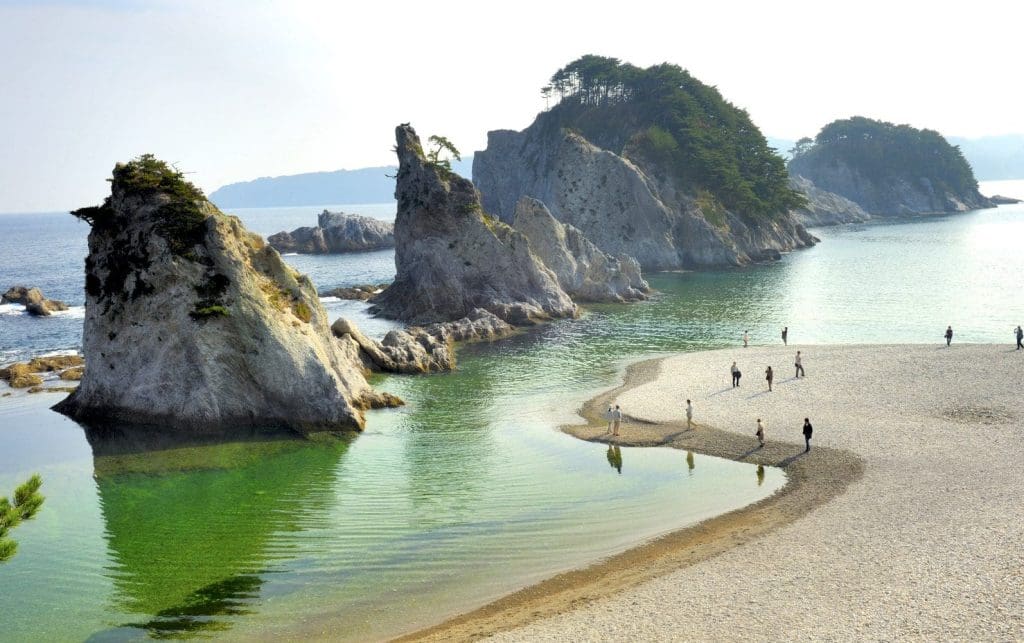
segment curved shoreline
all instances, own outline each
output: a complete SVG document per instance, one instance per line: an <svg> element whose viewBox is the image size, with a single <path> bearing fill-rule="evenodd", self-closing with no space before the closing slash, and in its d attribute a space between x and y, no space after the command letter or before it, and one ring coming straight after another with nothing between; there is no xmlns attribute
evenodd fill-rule
<svg viewBox="0 0 1024 643"><path fill-rule="evenodd" d="M757 448L755 438L698 424L694 430L675 423L658 423L626 416L628 430L613 443L623 446L666 446L741 462L784 468L788 481L780 491L764 500L668 534L581 569L562 573L444 622L394 639L400 641L468 640L485 637L575 609L679 569L707 560L792 522L840 495L864 473L865 461L851 451L815 446L813 459L804 457L802 445L770 440L764 448ZM600 413L610 402L639 387L655 381L667 357L641 360L627 365L621 384L585 402L579 413L587 424L561 426L561 430L584 441L608 443L610 439Z"/></svg>

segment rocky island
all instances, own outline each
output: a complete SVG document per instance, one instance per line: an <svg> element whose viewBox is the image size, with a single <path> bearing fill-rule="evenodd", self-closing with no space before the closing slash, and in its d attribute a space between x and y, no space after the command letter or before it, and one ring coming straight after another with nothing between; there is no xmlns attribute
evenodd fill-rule
<svg viewBox="0 0 1024 643"><path fill-rule="evenodd" d="M375 314L416 324L441 323L463 319L479 308L511 325L528 325L545 320L576 315L576 306L559 284L556 276L532 253L526 236L483 211L479 195L472 182L455 174L433 154L428 158L414 129L407 124L396 127L396 147L399 163L396 187L397 213L395 224L396 254L396 276L392 285L371 300Z"/></svg>
<svg viewBox="0 0 1024 643"><path fill-rule="evenodd" d="M156 424L184 431L233 425L286 427L303 433L363 428L365 409L400 404L398 398L373 391L365 379L362 362L352 343L335 340L312 282L283 263L279 254L258 236L247 231L236 217L224 215L177 171L148 154L114 168L110 195L101 206L78 209L73 214L91 225L85 269L86 310L82 349L87 364L78 389L54 408L78 420Z"/></svg>
<svg viewBox="0 0 1024 643"><path fill-rule="evenodd" d="M863 220L861 214L850 208L848 202L854 203L871 217L959 212L994 206L991 201L980 194L973 171L957 147L950 144L938 132L859 117L835 121L825 126L814 139L805 138L798 141L787 169L798 184L814 200L815 191L830 193L843 199L841 208L833 213L832 222Z"/></svg>
<svg viewBox="0 0 1024 643"><path fill-rule="evenodd" d="M314 227L300 227L290 232L282 231L268 237L267 242L281 253L294 252L308 254L317 254L358 252L385 249L394 247L394 224L362 215L324 211L318 217L318 225Z"/></svg>
<svg viewBox="0 0 1024 643"><path fill-rule="evenodd" d="M633 257L645 271L739 265L778 257L778 253L812 245L816 241L790 213L806 201L790 187L784 161L769 148L764 137L745 112L731 105L713 88L702 83L677 66L663 63L644 70L608 57L584 56L556 72L544 93L560 100L524 131L489 131L487 149L474 155L473 178L482 195L483 209L512 225L520 198L526 195L543 203L558 222L571 225L602 251L611 255Z"/></svg>

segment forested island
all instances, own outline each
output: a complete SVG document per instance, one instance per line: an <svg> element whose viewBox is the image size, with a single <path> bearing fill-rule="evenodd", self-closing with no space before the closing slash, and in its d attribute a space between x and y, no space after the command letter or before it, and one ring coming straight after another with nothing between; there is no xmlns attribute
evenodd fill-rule
<svg viewBox="0 0 1024 643"><path fill-rule="evenodd" d="M818 188L849 199L874 216L964 211L993 205L978 190L978 184L970 165L959 150L935 131L894 124L858 116L833 122L825 126L814 139L806 138L797 141L788 169L795 178L804 178Z"/></svg>
<svg viewBox="0 0 1024 643"><path fill-rule="evenodd" d="M556 219L574 226L603 251L633 256L646 270L742 264L777 256L779 252L809 245L815 241L795 220L791 211L805 203L804 197L789 186L785 163L769 146L746 112L726 101L716 89L699 81L679 66L666 63L644 69L607 57L586 55L558 70L541 94L558 101L523 132L503 130L489 132L487 149L474 155L473 178L482 195L484 210L511 224L519 198L527 195L544 203Z"/></svg>

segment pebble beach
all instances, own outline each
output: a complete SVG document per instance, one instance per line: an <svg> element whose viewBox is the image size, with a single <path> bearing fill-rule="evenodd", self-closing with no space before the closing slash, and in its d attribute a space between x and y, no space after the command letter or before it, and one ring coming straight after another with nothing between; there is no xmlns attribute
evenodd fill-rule
<svg viewBox="0 0 1024 643"><path fill-rule="evenodd" d="M565 429L583 440L612 441L599 415L609 402L620 404L626 416L619 444L664 445L785 469L790 483L772 498L644 545L590 568L564 575L410 638L463 639L485 636L504 641L623 640L750 640L785 639L1024 640L1024 399L1024 353L1006 345L954 345L749 347L683 354L635 364L627 372L624 385L589 402L582 412L591 422ZM801 426L807 416L815 426L811 452L805 455ZM807 377L794 378L793 355L801 349ZM685 399L694 400L696 428L686 429ZM754 434L757 417L766 425L766 446L759 449ZM735 360L743 372L740 388L731 387L729 368ZM763 371L770 363L776 372L773 392L768 393Z"/></svg>

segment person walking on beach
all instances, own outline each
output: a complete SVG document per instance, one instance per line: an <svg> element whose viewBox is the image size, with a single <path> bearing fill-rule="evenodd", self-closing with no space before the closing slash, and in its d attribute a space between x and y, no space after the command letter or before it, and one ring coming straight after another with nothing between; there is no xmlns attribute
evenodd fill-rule
<svg viewBox="0 0 1024 643"><path fill-rule="evenodd" d="M769 365L766 369L766 379L768 386L769 393L772 391L772 386L774 375L772 367Z"/></svg>
<svg viewBox="0 0 1024 643"><path fill-rule="evenodd" d="M613 425L613 436L620 436L620 425L622 417L622 413L619 405L615 405L615 407L612 413Z"/></svg>
<svg viewBox="0 0 1024 643"><path fill-rule="evenodd" d="M781 333L782 340L784 343L784 345L788 345L788 326L784 327Z"/></svg>
<svg viewBox="0 0 1024 643"><path fill-rule="evenodd" d="M690 399L686 399L686 408L687 428L690 429L692 428L693 406Z"/></svg>
<svg viewBox="0 0 1024 643"><path fill-rule="evenodd" d="M953 330L950 324L947 328L944 335L946 342L948 348L950 346L953 335Z"/></svg>
<svg viewBox="0 0 1024 643"><path fill-rule="evenodd" d="M732 382L732 386L737 388L740 384L741 373L735 361L734 361L731 367Z"/></svg>
<svg viewBox="0 0 1024 643"><path fill-rule="evenodd" d="M1024 331L1020 325L1018 325L1015 330L1016 344L1016 349L1019 350L1024 349Z"/></svg>
<svg viewBox="0 0 1024 643"><path fill-rule="evenodd" d="M755 435L758 439L760 448L764 446L764 426L763 428L762 420L758 417L756 424L756 430Z"/></svg>
<svg viewBox="0 0 1024 643"><path fill-rule="evenodd" d="M804 370L802 363L801 351L798 350L795 357L795 366L796 372L795 377L800 377L805 375Z"/></svg>
<svg viewBox="0 0 1024 643"><path fill-rule="evenodd" d="M813 428L809 420L809 418L805 418L802 431L805 439L806 448L805 449L805 453L810 451L810 441L813 432Z"/></svg>
<svg viewBox="0 0 1024 643"><path fill-rule="evenodd" d="M749 331L747 329L742 336L743 341L743 345L745 348L748 347L749 335L748 336Z"/></svg>

